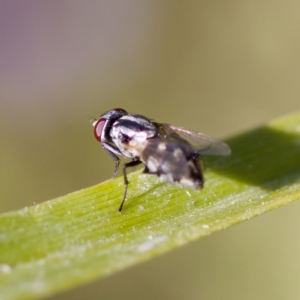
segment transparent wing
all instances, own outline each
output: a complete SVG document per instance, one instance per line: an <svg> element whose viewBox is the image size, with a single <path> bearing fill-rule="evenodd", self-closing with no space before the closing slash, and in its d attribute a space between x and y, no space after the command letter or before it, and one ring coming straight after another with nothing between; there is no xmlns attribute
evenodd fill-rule
<svg viewBox="0 0 300 300"><path fill-rule="evenodd" d="M231 150L229 146L225 143L219 140L205 134L189 130L184 128L171 125L167 124L159 124L160 129L168 135L169 134L175 133L185 140L189 142L195 149L199 154L204 155L220 155L225 156L231 154Z"/></svg>

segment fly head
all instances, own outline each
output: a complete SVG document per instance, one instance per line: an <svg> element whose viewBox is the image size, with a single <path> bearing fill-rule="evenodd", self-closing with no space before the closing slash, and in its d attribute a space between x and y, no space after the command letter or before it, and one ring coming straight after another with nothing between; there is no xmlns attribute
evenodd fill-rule
<svg viewBox="0 0 300 300"><path fill-rule="evenodd" d="M113 123L123 116L128 114L125 110L118 108L117 108L107 112L102 115L93 123L94 129L94 135L97 140L102 143L104 143L110 140L110 136L109 134Z"/></svg>

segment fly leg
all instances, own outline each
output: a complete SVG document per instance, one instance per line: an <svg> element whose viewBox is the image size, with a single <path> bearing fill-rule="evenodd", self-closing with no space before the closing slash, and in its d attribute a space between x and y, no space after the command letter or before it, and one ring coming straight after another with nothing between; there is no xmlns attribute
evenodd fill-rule
<svg viewBox="0 0 300 300"><path fill-rule="evenodd" d="M115 177L119 167L120 161L119 157L116 155L122 155L122 154L117 148L106 143L102 143L102 146L104 150L108 153L110 157L114 160L115 164L114 172L112 178L113 179Z"/></svg>
<svg viewBox="0 0 300 300"><path fill-rule="evenodd" d="M115 177L119 167L120 161L120 159L114 154L110 152L108 152L111 157L112 157L115 162L114 172L112 178L113 179Z"/></svg>
<svg viewBox="0 0 300 300"><path fill-rule="evenodd" d="M125 187L122 201L118 210L120 213L121 211L123 206L126 199L127 191L128 186L129 182L127 178L126 169L129 167L133 167L138 165L142 163L141 161L137 160L133 161L132 161L123 165L123 171L124 183Z"/></svg>

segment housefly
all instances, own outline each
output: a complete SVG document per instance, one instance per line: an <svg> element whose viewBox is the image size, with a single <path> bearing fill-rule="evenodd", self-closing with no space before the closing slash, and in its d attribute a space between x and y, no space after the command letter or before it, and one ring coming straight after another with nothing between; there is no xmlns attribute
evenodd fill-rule
<svg viewBox="0 0 300 300"><path fill-rule="evenodd" d="M127 178L126 169L144 163L144 168L143 173L156 175L163 181L171 183L177 183L182 186L197 189L203 187L204 181L199 159L203 155L229 155L231 151L228 145L221 141L207 135L189 130L184 128L162 123L157 123L144 116L136 114L131 114L120 108L116 108L105 113L98 118L93 124L95 137L101 144L103 148L115 162L113 177L115 176L119 167L120 160L119 156L123 156L132 160L123 165L123 174L125 187L123 197L119 209L120 212L126 199L127 190L129 182Z"/></svg>

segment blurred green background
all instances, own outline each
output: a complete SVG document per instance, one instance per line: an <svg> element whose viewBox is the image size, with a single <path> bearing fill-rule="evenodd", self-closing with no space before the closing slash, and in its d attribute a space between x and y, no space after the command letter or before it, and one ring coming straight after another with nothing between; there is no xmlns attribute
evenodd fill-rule
<svg viewBox="0 0 300 300"><path fill-rule="evenodd" d="M278 1L50 1L0 1L0 115L1 155L0 190L1 194L0 213L39 203L110 179L113 169L113 163L94 138L89 120L112 108L118 107L148 116L156 121L170 123L223 138L263 123L277 116L299 110L300 80L300 2L295 0ZM234 227L108 278L50 298L54 299L201 299L300 299L300 263L299 222L300 202L290 205Z"/></svg>

